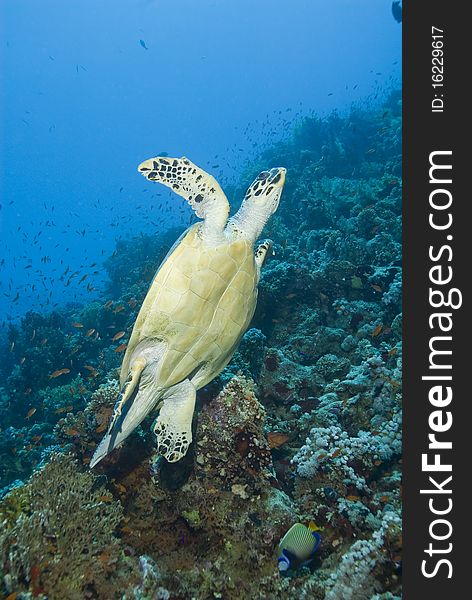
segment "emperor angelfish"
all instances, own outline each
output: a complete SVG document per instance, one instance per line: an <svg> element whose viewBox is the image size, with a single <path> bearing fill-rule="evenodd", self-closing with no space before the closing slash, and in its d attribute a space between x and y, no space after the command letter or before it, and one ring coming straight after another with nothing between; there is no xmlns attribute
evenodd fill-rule
<svg viewBox="0 0 472 600"><path fill-rule="evenodd" d="M318 527L314 523L310 523L308 527L300 523L296 523L285 534L279 544L278 549L278 567L280 572L286 572L288 569L306 565L313 559L321 541L321 536L318 531Z"/></svg>

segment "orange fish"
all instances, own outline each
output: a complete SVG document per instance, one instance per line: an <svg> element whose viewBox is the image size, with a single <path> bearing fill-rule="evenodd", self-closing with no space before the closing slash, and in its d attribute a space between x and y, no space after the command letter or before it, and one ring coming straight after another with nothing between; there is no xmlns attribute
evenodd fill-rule
<svg viewBox="0 0 472 600"><path fill-rule="evenodd" d="M387 495L384 495L379 498L379 500L380 502L385 503L389 501L390 499L391 498Z"/></svg>
<svg viewBox="0 0 472 600"><path fill-rule="evenodd" d="M107 429L107 423L105 420L103 423L96 428L95 432L97 433L101 433Z"/></svg>
<svg viewBox="0 0 472 600"><path fill-rule="evenodd" d="M111 502L113 500L113 496L111 495L101 495L103 496L99 496L99 500L103 502Z"/></svg>
<svg viewBox="0 0 472 600"><path fill-rule="evenodd" d="M48 376L50 379L58 377L64 374L70 373L70 369L66 368L62 368L62 369L57 370L52 373Z"/></svg>
<svg viewBox="0 0 472 600"><path fill-rule="evenodd" d="M114 309L114 313L118 313L124 310L124 305L119 305Z"/></svg>
<svg viewBox="0 0 472 600"><path fill-rule="evenodd" d="M72 325L73 327L78 328L82 328L85 326L82 323L78 322L73 322Z"/></svg>
<svg viewBox="0 0 472 600"><path fill-rule="evenodd" d="M126 349L127 345L128 344L124 344L126 343L119 345L115 350L116 354L117 353L123 352Z"/></svg>
<svg viewBox="0 0 472 600"><path fill-rule="evenodd" d="M67 412L69 412L73 409L73 405L67 405L69 406L61 407L59 408L54 411L54 413L59 414Z"/></svg>
<svg viewBox="0 0 472 600"><path fill-rule="evenodd" d="M270 449L277 448L281 446L289 440L289 436L285 434L280 432L275 431L267 433L267 438Z"/></svg>
<svg viewBox="0 0 472 600"><path fill-rule="evenodd" d="M8 595L5 599L6 600L16 600L18 594L16 593L18 592L12 592L12 593Z"/></svg>
<svg viewBox="0 0 472 600"><path fill-rule="evenodd" d="M348 495L346 498L351 501L355 501L359 500L359 496L355 495Z"/></svg>
<svg viewBox="0 0 472 600"><path fill-rule="evenodd" d="M371 335L373 337L374 337L378 336L381 332L383 328L383 326L384 325L380 324L376 326Z"/></svg>
<svg viewBox="0 0 472 600"><path fill-rule="evenodd" d="M37 410L37 408L30 408L27 413L25 417L25 419L29 419L34 415Z"/></svg>
<svg viewBox="0 0 472 600"><path fill-rule="evenodd" d="M336 449L338 450L335 450L331 456L331 458L335 458L341 454L341 449Z"/></svg>
<svg viewBox="0 0 472 600"><path fill-rule="evenodd" d="M113 336L112 340L113 342L118 340L124 336L125 335L125 331L120 331Z"/></svg>
<svg viewBox="0 0 472 600"><path fill-rule="evenodd" d="M388 352L388 356L395 356L397 353L398 349L396 346L394 347Z"/></svg>
<svg viewBox="0 0 472 600"><path fill-rule="evenodd" d="M38 442L42 439L43 435L41 434L42 435L37 435L32 437L31 440L34 442Z"/></svg>
<svg viewBox="0 0 472 600"><path fill-rule="evenodd" d="M86 333L86 337L90 337L95 331L95 330L96 329L93 328L89 329Z"/></svg>
<svg viewBox="0 0 472 600"><path fill-rule="evenodd" d="M71 428L69 429L64 430L64 433L68 436L74 437L75 436L79 436L80 434L78 430Z"/></svg>
<svg viewBox="0 0 472 600"><path fill-rule="evenodd" d="M96 372L96 370L93 366L89 365L84 365L84 369L85 368L90 371L92 372Z"/></svg>

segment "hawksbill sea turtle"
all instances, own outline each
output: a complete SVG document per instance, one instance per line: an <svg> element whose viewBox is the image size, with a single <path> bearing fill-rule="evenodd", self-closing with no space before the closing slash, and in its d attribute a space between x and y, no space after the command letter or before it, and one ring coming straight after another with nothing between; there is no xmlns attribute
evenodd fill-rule
<svg viewBox="0 0 472 600"><path fill-rule="evenodd" d="M277 210L285 179L286 168L275 168L261 172L248 189L241 206L234 216L228 219L229 205L227 198L215 179L186 158L157 157L142 162L137 169L149 180L164 184L188 201L197 216L203 220L192 225L175 243L156 272L138 315L123 360L120 376L120 390L107 433L97 448L90 463L91 468L126 439L152 410L161 407L153 429L157 437L157 450L170 462L176 462L185 455L192 440L192 421L197 391L217 376L229 362L255 311L261 267L271 246L270 240L263 241L254 252L254 244L270 216Z"/></svg>

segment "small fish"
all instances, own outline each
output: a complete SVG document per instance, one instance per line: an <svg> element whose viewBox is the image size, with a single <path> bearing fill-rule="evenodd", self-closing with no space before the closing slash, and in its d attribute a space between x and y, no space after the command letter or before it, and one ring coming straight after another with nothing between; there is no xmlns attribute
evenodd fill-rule
<svg viewBox="0 0 472 600"><path fill-rule="evenodd" d="M108 300L104 306L105 309L110 308L113 303L112 299L111 301L110 299L109 302Z"/></svg>
<svg viewBox="0 0 472 600"><path fill-rule="evenodd" d="M60 414L64 413L69 412L73 409L73 405L67 405L69 406L61 407L59 408L54 411L55 414Z"/></svg>
<svg viewBox="0 0 472 600"><path fill-rule="evenodd" d="M120 331L113 336L112 340L113 342L118 340L122 338L125 334L125 331Z"/></svg>
<svg viewBox="0 0 472 600"><path fill-rule="evenodd" d="M378 336L381 332L383 328L383 326L384 325L380 324L376 326L371 335L373 337L374 337Z"/></svg>
<svg viewBox="0 0 472 600"><path fill-rule="evenodd" d="M314 523L310 523L308 527L300 523L295 523L287 532L283 537L278 546L278 567L280 572L284 572L291 568L295 568L306 565L312 561L321 541L321 536L318 531L318 527Z"/></svg>
<svg viewBox="0 0 472 600"><path fill-rule="evenodd" d="M96 330L93 328L89 329L86 333L86 337L89 337L94 334Z"/></svg>
<svg viewBox="0 0 472 600"><path fill-rule="evenodd" d="M371 284L371 286L374 290L378 292L382 292L383 291L381 286L375 284Z"/></svg>
<svg viewBox="0 0 472 600"><path fill-rule="evenodd" d="M285 434L280 432L275 431L267 433L267 438L270 449L277 448L281 446L287 442L289 438L289 436Z"/></svg>
<svg viewBox="0 0 472 600"><path fill-rule="evenodd" d="M38 408L30 408L27 413L25 417L25 419L29 419L36 413L37 409Z"/></svg>
<svg viewBox="0 0 472 600"><path fill-rule="evenodd" d="M402 21L402 4L399 0L395 0L392 2L391 11L392 9L392 14L396 22L401 23Z"/></svg>
<svg viewBox="0 0 472 600"><path fill-rule="evenodd" d="M85 326L82 323L78 322L74 322L70 325L72 325L72 327L77 328L82 328Z"/></svg>
<svg viewBox="0 0 472 600"><path fill-rule="evenodd" d="M113 312L116 313L118 313L125 309L124 305L118 305L114 310Z"/></svg>
<svg viewBox="0 0 472 600"><path fill-rule="evenodd" d="M117 353L123 352L126 348L127 346L128 345L124 343L120 345L114 350Z"/></svg>
<svg viewBox="0 0 472 600"><path fill-rule="evenodd" d="M141 46L142 47L146 50L150 49L146 46L146 45L145 41L141 39L140 38L139 42Z"/></svg>
<svg viewBox="0 0 472 600"><path fill-rule="evenodd" d="M70 428L71 429L67 429L63 432L68 436L73 437L79 436L80 435L78 430Z"/></svg>
<svg viewBox="0 0 472 600"><path fill-rule="evenodd" d="M62 368L62 369L57 370L52 373L48 376L49 378L50 379L58 377L64 374L70 373L70 369L66 368Z"/></svg>
<svg viewBox="0 0 472 600"><path fill-rule="evenodd" d="M116 489L120 494L124 494L127 493L127 488L123 485L119 483L116 483L114 484Z"/></svg>

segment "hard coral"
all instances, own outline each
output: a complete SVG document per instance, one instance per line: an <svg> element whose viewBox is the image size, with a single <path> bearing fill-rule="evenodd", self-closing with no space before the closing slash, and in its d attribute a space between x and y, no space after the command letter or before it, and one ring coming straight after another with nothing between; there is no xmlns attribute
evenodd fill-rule
<svg viewBox="0 0 472 600"><path fill-rule="evenodd" d="M12 491L0 504L0 516L2 523L0 537L1 565L4 576L3 583L6 592L31 592L36 596L44 594L51 600L82 600L86 598L120 598L120 589L127 586L132 564L120 547L116 532L123 515L122 508L90 472L79 472L75 461L68 455L54 454L46 465L32 476L27 484Z"/></svg>

